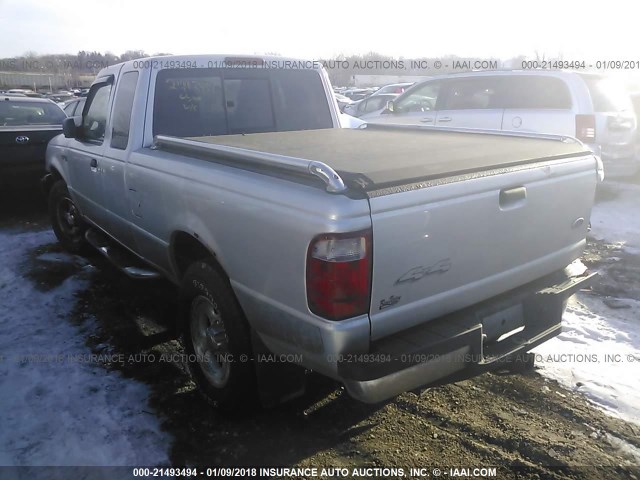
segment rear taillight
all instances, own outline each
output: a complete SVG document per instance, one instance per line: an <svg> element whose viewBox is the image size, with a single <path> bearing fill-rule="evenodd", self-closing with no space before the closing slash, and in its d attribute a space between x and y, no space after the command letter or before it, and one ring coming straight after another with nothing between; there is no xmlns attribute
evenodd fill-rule
<svg viewBox="0 0 640 480"><path fill-rule="evenodd" d="M314 238L308 249L306 277L307 298L309 309L318 316L332 320L340 320L365 314L369 311L371 277L372 251L371 230L357 232L320 235Z"/></svg>
<svg viewBox="0 0 640 480"><path fill-rule="evenodd" d="M596 134L596 124L594 115L583 115L579 114L581 115L576 115L576 138L581 141L585 143L591 143L595 142Z"/></svg>

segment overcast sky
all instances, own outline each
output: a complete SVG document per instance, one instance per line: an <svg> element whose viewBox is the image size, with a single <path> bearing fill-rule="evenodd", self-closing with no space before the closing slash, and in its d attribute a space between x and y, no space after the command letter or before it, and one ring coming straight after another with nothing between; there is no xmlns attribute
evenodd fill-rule
<svg viewBox="0 0 640 480"><path fill-rule="evenodd" d="M408 58L449 54L468 56L509 58L521 54L534 56L536 51L549 57L562 53L565 59L640 59L637 18L633 2L612 0L592 2L534 0L524 1L459 0L448 2L413 1L329 0L295 1L255 0L243 1L85 0L74 2L35 0L0 0L0 57L12 57L30 51L38 53L75 53L81 50L109 51L117 55L127 50L143 50L149 53L166 52L178 54L217 53L257 54L270 53L313 59L330 57L340 53L350 54L372 52Z"/></svg>

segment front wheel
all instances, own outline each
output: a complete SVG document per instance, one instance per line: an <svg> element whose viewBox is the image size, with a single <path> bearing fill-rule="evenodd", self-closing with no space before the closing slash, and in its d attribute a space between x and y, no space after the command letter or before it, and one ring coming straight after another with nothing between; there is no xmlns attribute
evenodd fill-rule
<svg viewBox="0 0 640 480"><path fill-rule="evenodd" d="M84 237L87 227L69 192L65 183L63 180L59 180L54 183L49 192L48 201L48 207L49 215L53 230L59 241L68 252L75 253L81 253L87 245Z"/></svg>
<svg viewBox="0 0 640 480"><path fill-rule="evenodd" d="M192 377L204 395L219 407L231 409L254 402L257 398L256 378L252 360L252 353L249 327L227 279L210 260L197 261L187 269L182 285L182 300L183 320L182 339L188 358L187 365Z"/></svg>

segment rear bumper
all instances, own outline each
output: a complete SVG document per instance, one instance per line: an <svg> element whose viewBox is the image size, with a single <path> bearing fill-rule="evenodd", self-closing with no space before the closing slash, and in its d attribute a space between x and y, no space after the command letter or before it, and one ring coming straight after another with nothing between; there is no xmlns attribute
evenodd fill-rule
<svg viewBox="0 0 640 480"><path fill-rule="evenodd" d="M403 392L423 387L465 370L471 374L489 370L505 360L530 350L560 333L562 316L567 299L579 289L587 285L596 274L571 275L565 270L554 274L479 304L383 339L372 344L368 355L346 355L338 361L338 374L351 396L366 403L376 403L393 397ZM505 338L504 333L516 332Z"/></svg>

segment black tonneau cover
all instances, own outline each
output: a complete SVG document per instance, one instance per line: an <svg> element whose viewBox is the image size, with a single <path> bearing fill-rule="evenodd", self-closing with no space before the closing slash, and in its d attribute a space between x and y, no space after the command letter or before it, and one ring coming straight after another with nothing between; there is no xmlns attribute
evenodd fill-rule
<svg viewBox="0 0 640 480"><path fill-rule="evenodd" d="M590 152L587 148L575 141L484 133L459 132L434 129L370 128L363 129L330 129L218 136L196 137L192 140L324 162L338 172L351 190L373 192L418 182L423 182L539 162L582 156Z"/></svg>

